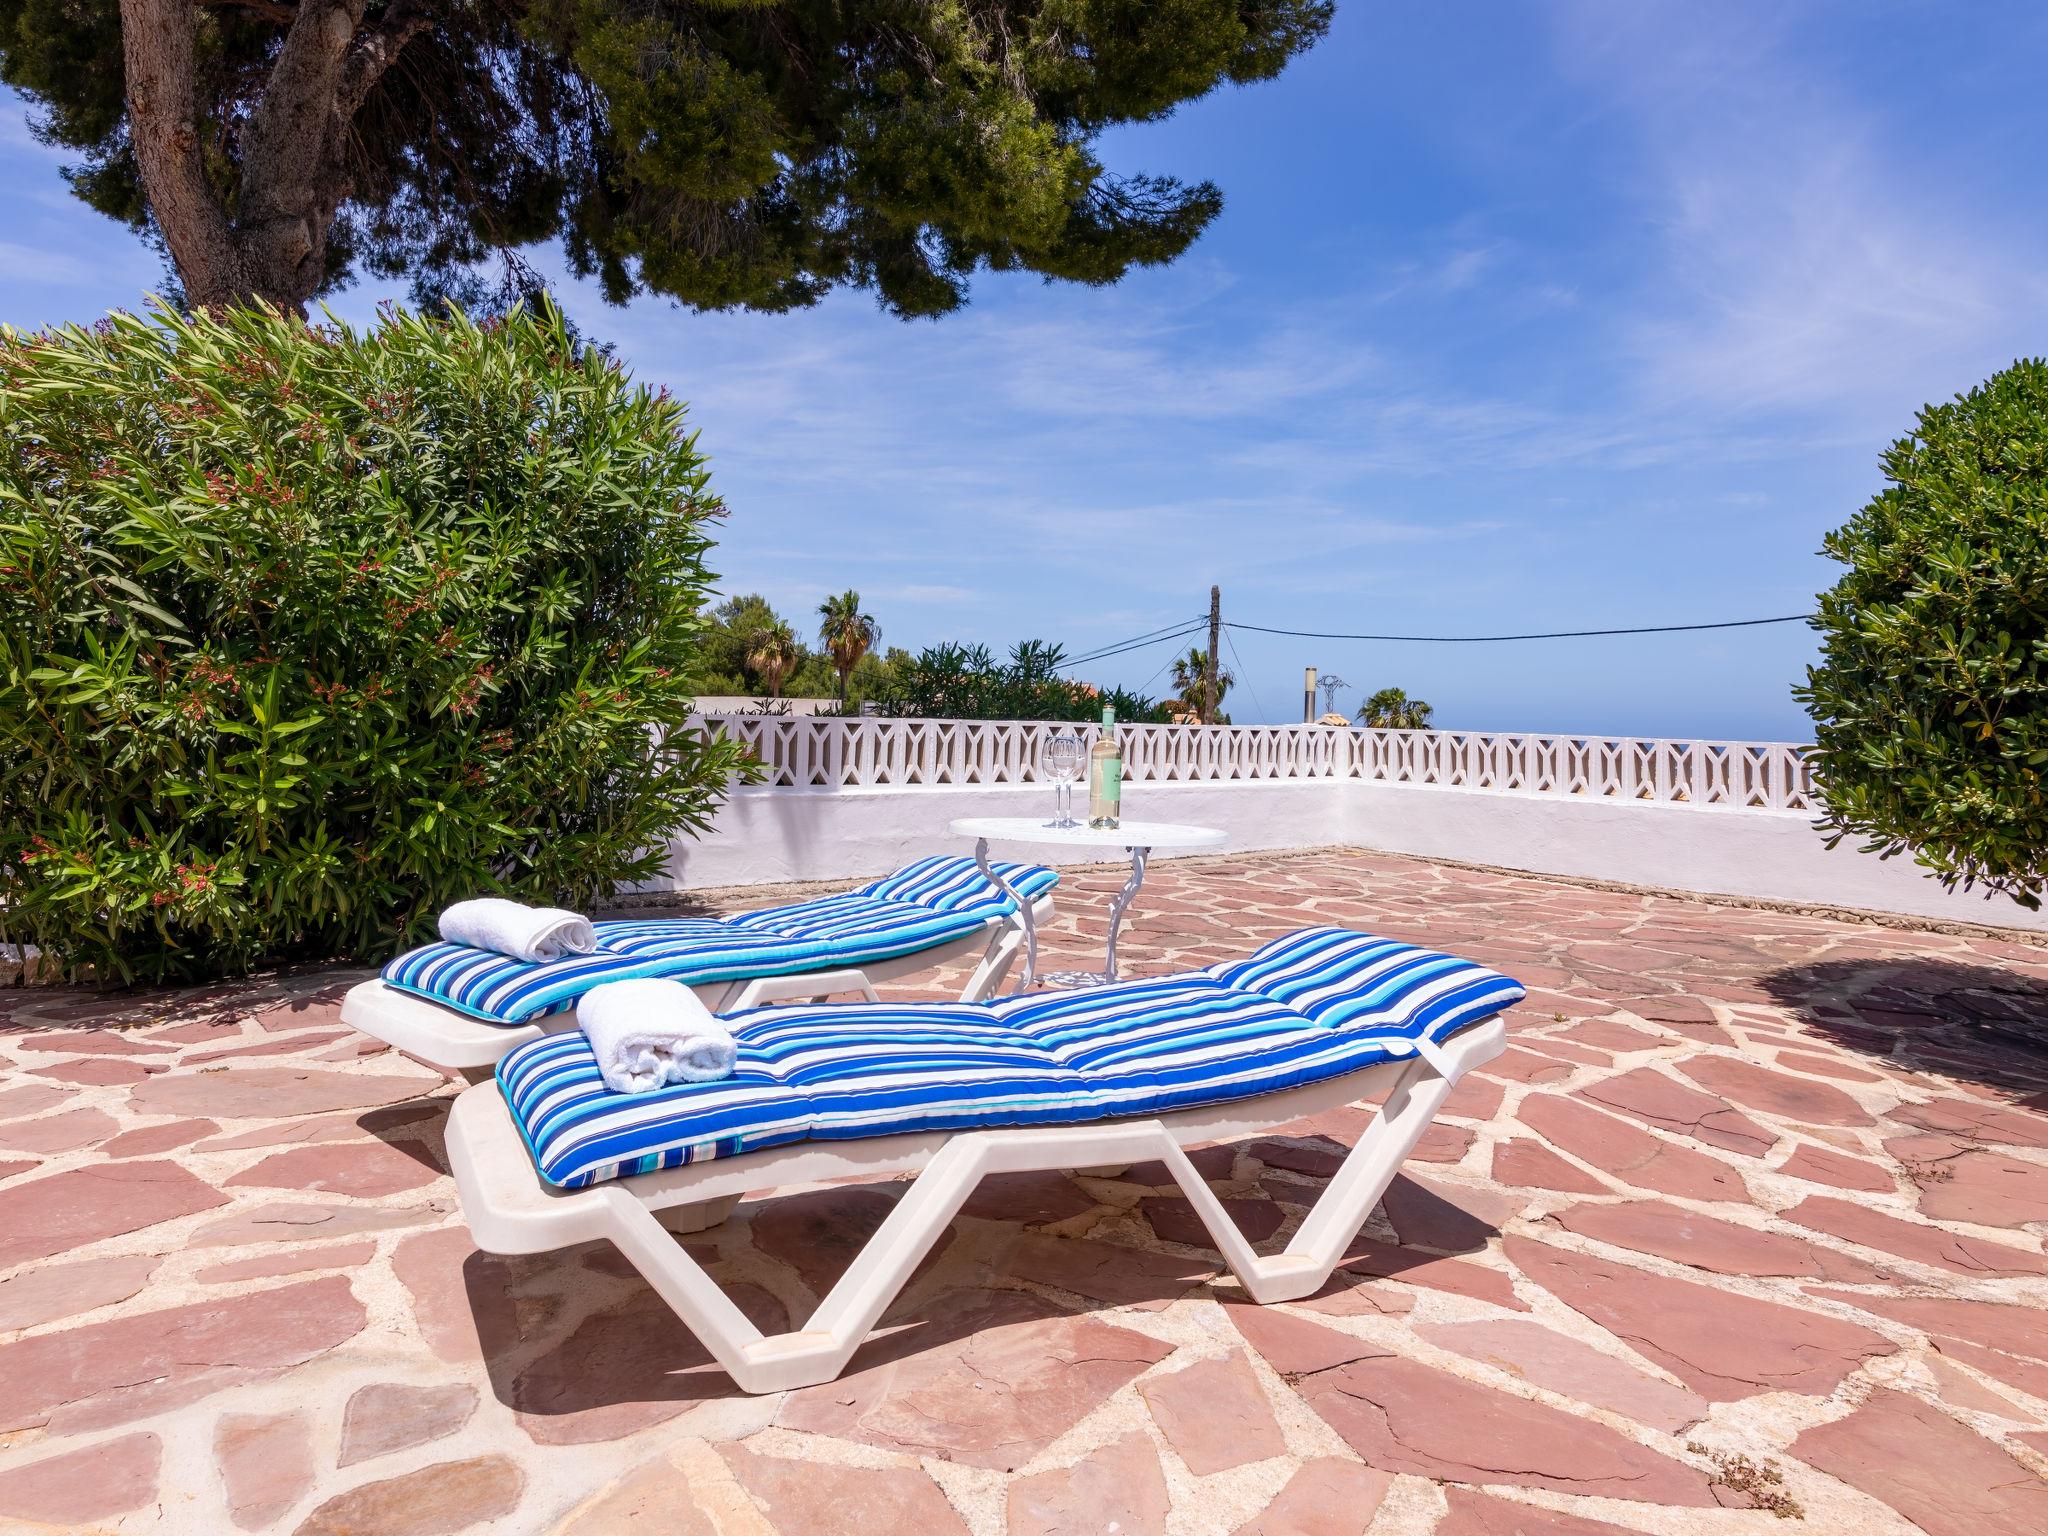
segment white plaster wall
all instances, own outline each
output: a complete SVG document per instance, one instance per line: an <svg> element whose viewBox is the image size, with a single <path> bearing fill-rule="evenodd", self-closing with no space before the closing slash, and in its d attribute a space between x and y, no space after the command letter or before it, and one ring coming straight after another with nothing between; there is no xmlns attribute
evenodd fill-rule
<svg viewBox="0 0 2048 1536"><path fill-rule="evenodd" d="M744 884L873 877L935 851L971 851L971 841L948 836L949 821L968 816L1052 816L1052 792L1048 785L933 785L844 788L741 788L732 793L703 839L675 841L664 876L644 889L693 889ZM1223 827L1232 834L1227 849L1248 850L1330 845L1345 841L1343 783L1334 779L1260 782L1229 781L1127 785L1123 806L1128 818ZM1053 853L1072 859L1072 851L1019 844L992 849L996 857L1043 860Z"/></svg>
<svg viewBox="0 0 2048 1536"><path fill-rule="evenodd" d="M1885 860L1860 852L1851 839L1830 850L1807 812L1758 810L1356 781L1347 784L1347 843L1358 846L1652 886L2048 931L2048 914L2029 912L2004 897L1948 891L1906 857Z"/></svg>
<svg viewBox="0 0 2048 1536"><path fill-rule="evenodd" d="M1216 825L1231 833L1230 850L1347 845L1660 887L2048 931L2048 915L2027 912L2005 898L1948 892L1905 858L1882 861L1845 843L1829 851L1805 812L1747 810L1340 779L1135 784L1127 787L1125 809L1130 818ZM962 816L1050 816L1051 791L1043 785L939 786L810 789L743 788L733 792L703 839L676 841L663 876L643 889L664 890L873 877L933 851L969 851L968 841L948 836L947 822ZM1046 859L1055 850L1018 845L996 850L1001 857Z"/></svg>

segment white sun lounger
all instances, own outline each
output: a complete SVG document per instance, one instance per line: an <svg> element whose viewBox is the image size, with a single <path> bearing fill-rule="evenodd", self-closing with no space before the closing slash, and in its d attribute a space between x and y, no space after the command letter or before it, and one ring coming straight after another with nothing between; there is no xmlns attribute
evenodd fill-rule
<svg viewBox="0 0 2048 1536"><path fill-rule="evenodd" d="M422 946L390 962L378 977L352 988L342 1003L342 1020L420 1062L455 1077L478 1082L508 1051L544 1035L576 1028L575 998L601 982L638 976L670 976L687 984L718 1015L774 1003L851 993L878 1002L876 986L944 965L975 962L961 993L962 1001L980 1001L995 994L1037 926L1051 921L1056 873L1038 865L996 864L1004 889L993 889L968 857L923 859L853 892L719 919L653 918L597 923L600 952L536 964L444 942ZM1019 899L1027 905L1029 923L1019 917Z"/></svg>
<svg viewBox="0 0 2048 1536"><path fill-rule="evenodd" d="M1249 960L1186 975L972 1005L919 1004L773 1008L727 1019L742 1049L733 1078L629 1096L605 1091L581 1035L555 1035L519 1048L500 1065L497 1081L463 1091L451 1113L447 1144L466 1222L485 1251L533 1254L602 1239L618 1247L743 1390L763 1394L836 1378L981 1179L1001 1173L1164 1163L1251 1299L1262 1304L1305 1297L1320 1289L1461 1075L1504 1049L1502 1010L1524 995L1513 981L1473 964L1345 930L1317 928L1273 942ZM796 1331L764 1337L672 1236L717 1225L745 1192L820 1181L908 1173L917 1178L808 1321ZM1384 1091L1384 1105L1281 1253L1257 1256L1181 1148L1255 1133Z"/></svg>

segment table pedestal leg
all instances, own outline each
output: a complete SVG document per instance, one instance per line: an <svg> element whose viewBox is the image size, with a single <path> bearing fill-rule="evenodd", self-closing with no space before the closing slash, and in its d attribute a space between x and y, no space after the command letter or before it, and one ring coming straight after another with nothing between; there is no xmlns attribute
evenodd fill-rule
<svg viewBox="0 0 2048 1536"><path fill-rule="evenodd" d="M1111 905L1105 955L1105 968L1100 972L1066 971L1052 972L1039 979L1047 986L1069 988L1114 983L1118 978L1116 950L1120 928L1127 911L1142 885L1151 848L1134 846L1129 849L1132 862L1131 874Z"/></svg>
<svg viewBox="0 0 2048 1536"><path fill-rule="evenodd" d="M987 838L977 838L975 850L975 859L980 872L1013 902L1023 928L1025 941L1025 958L1022 976L1015 991L1019 993L1029 991L1036 979L1036 945L1035 918L1031 903L993 872L989 859L989 846Z"/></svg>
<svg viewBox="0 0 2048 1536"><path fill-rule="evenodd" d="M1144 847L1135 847L1130 850L1132 858L1132 873L1112 904L1107 940L1104 977L1109 983L1118 980L1116 946L1121 923L1130 904L1142 886L1149 849Z"/></svg>

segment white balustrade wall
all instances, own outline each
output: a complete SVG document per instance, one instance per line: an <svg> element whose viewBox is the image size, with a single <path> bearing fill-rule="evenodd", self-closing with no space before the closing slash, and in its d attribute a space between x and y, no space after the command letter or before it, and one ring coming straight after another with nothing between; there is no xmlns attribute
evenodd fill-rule
<svg viewBox="0 0 2048 1536"><path fill-rule="evenodd" d="M1790 744L1449 732L1365 731L1315 726L1224 727L1120 726L1126 769L1126 816L1223 827L1231 850L1348 846L1648 886L2048 931L2048 914L2029 914L2006 900L1947 891L1906 859L1880 860L1846 842L1830 850L1812 824L1818 805L1802 749ZM968 849L946 829L958 817L1049 815L1051 796L1038 762L1046 736L1073 727L1040 723L720 716L699 723L745 743L762 765L760 782L733 790L703 837L678 839L654 891L871 877L932 851ZM1052 850L1019 844L1004 853L1044 859Z"/></svg>
<svg viewBox="0 0 2048 1536"><path fill-rule="evenodd" d="M1125 725L1117 727L1127 781L1133 784L1338 779L1794 811L1815 809L1809 772L1801 748L1792 744L1437 731L1357 730L1309 725L1212 727ZM1077 726L1038 722L716 716L704 723L745 745L764 767L766 785L788 788L1027 784L1045 782L1039 761L1046 738Z"/></svg>

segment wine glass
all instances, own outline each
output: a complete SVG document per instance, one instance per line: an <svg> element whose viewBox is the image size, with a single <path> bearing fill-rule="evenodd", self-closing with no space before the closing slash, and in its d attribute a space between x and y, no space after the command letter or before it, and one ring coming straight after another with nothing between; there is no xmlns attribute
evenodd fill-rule
<svg viewBox="0 0 2048 1536"><path fill-rule="evenodd" d="M1055 784L1056 815L1053 825L1062 828L1072 827L1075 823L1071 814L1072 787L1086 760L1086 747L1078 734L1060 732L1047 737L1041 749L1041 767Z"/></svg>

